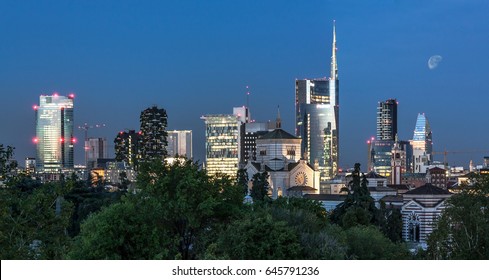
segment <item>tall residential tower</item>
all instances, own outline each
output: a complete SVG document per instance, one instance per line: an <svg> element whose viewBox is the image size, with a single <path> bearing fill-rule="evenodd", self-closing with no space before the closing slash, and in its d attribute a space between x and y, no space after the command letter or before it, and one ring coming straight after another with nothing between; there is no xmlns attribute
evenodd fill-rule
<svg viewBox="0 0 489 280"><path fill-rule="evenodd" d="M37 145L37 155L36 166L38 171L44 173L59 173L65 170L74 168L74 145L76 141L73 134L73 105L74 93L67 96L61 96L56 93L52 95L40 95L40 106L34 106L36 113L36 137L34 141Z"/></svg>
<svg viewBox="0 0 489 280"><path fill-rule="evenodd" d="M336 36L335 27L333 24L333 36L330 78L296 80L296 93L295 97L296 117L296 135L302 139L301 151L302 157L310 163L318 162L319 166L321 181L325 181L331 179L338 173L339 157L339 86L338 71L336 55Z"/></svg>

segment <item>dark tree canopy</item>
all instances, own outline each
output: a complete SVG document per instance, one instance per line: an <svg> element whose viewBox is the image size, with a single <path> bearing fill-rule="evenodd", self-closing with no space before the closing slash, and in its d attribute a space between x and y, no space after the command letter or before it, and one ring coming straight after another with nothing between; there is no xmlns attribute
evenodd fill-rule
<svg viewBox="0 0 489 280"><path fill-rule="evenodd" d="M454 195L446 201L446 207L436 225L436 229L431 234L428 239L428 256L433 259L478 259L485 260L489 259L489 175L478 175L471 179L471 185L465 185L460 193Z"/></svg>

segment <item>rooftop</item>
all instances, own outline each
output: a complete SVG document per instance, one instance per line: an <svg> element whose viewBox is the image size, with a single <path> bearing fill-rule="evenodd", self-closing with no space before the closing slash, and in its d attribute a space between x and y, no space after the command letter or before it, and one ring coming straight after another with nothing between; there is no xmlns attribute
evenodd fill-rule
<svg viewBox="0 0 489 280"><path fill-rule="evenodd" d="M283 130L279 128L276 129L258 138L259 139L300 139Z"/></svg>
<svg viewBox="0 0 489 280"><path fill-rule="evenodd" d="M409 191L404 194L405 195L447 195L452 194L446 190L439 188L429 183L422 186Z"/></svg>

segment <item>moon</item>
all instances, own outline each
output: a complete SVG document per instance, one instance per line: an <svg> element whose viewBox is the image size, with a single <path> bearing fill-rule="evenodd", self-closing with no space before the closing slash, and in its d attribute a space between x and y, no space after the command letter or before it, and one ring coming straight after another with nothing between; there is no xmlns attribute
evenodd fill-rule
<svg viewBox="0 0 489 280"><path fill-rule="evenodd" d="M438 55L434 55L430 57L428 61L428 66L430 70L431 70L435 69L442 60L442 56Z"/></svg>

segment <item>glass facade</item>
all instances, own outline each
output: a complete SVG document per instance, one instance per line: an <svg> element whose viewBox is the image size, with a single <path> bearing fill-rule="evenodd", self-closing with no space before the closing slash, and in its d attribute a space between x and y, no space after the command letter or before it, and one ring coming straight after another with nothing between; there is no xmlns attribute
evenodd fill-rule
<svg viewBox="0 0 489 280"><path fill-rule="evenodd" d="M427 173L427 167L431 164L432 158L432 132L429 123L424 114L418 114L413 137L411 144L413 148L413 157L414 173Z"/></svg>
<svg viewBox="0 0 489 280"><path fill-rule="evenodd" d="M375 172L382 176L386 177L390 177L391 173L391 168L392 149L394 144L394 140L375 140L371 142L371 155L370 157L372 161L372 165Z"/></svg>
<svg viewBox="0 0 489 280"><path fill-rule="evenodd" d="M54 94L49 96L43 95L40 96L40 102L39 106L35 106L36 112L36 136L35 141L37 145L37 159L36 164L38 171L42 172L53 173L60 172L64 170L74 168L74 145L76 141L73 135L73 94L67 97Z"/></svg>
<svg viewBox="0 0 489 280"><path fill-rule="evenodd" d="M397 101L394 99L390 99L383 102L379 102L377 109L377 140L394 140L396 136L397 132Z"/></svg>
<svg viewBox="0 0 489 280"><path fill-rule="evenodd" d="M206 141L205 145L206 149L206 170L208 175L214 175L218 173L227 175L233 178L235 178L237 174L239 161L240 141L240 131L241 123L238 116L234 115L207 115L200 118L205 121L206 131Z"/></svg>
<svg viewBox="0 0 489 280"><path fill-rule="evenodd" d="M192 130L175 130L173 131L168 131L168 144L167 148L168 156L173 157L177 155L186 157L190 160L193 156L192 151Z"/></svg>
<svg viewBox="0 0 489 280"><path fill-rule="evenodd" d="M302 139L301 152L308 162L314 163L317 159L319 166L321 181L325 181L333 178L337 173L338 168L339 134L339 125L338 86L338 80L317 79L313 80L296 80L296 135Z"/></svg>
<svg viewBox="0 0 489 280"><path fill-rule="evenodd" d="M330 76L330 78L296 80L296 92L295 96L296 118L296 135L302 139L301 153L306 155L305 159L310 163L318 162L320 171L320 181L323 182L334 178L338 172L339 162L339 89L338 68L336 54L336 35L335 26L333 26L333 37Z"/></svg>
<svg viewBox="0 0 489 280"><path fill-rule="evenodd" d="M105 138L89 138L85 140L86 158L86 165L88 169L92 168L97 167L97 160L100 159L104 159L108 157L107 154L107 142Z"/></svg>

